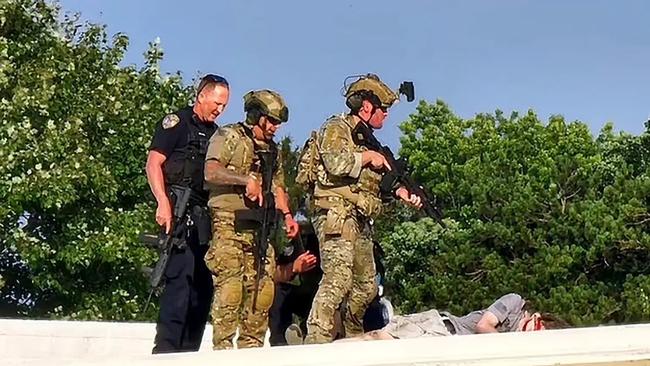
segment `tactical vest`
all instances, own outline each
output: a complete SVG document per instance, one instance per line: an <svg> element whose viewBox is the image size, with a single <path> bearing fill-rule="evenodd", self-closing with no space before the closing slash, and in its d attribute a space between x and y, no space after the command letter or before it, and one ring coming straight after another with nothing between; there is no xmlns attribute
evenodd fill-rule
<svg viewBox="0 0 650 366"><path fill-rule="evenodd" d="M321 160L317 167L317 179L313 193L316 206L325 208L329 208L330 204L336 205L337 203L332 199L342 198L357 209L361 214L367 217L375 218L381 213L382 203L379 193L379 186L383 175L374 171L368 167L362 167L360 174L358 178L334 176L328 173ZM347 116L341 115L331 117L326 123L321 130L316 141L323 138L323 131L329 123L337 123L342 125L352 133L352 129L346 121ZM353 145L353 151L360 153L368 150L363 146ZM319 140L317 147L319 150L323 142Z"/></svg>
<svg viewBox="0 0 650 366"><path fill-rule="evenodd" d="M228 128L235 133L239 140L240 145L237 148L237 152L227 167L232 169L236 172L244 175L253 174L259 177L260 169L259 161L256 152L255 140L251 129L242 123L236 123L225 127ZM239 187L244 192L243 188Z"/></svg>
<svg viewBox="0 0 650 366"><path fill-rule="evenodd" d="M225 142L221 149L230 149L232 153L230 160L225 167L238 174L245 175L252 174L261 180L261 166L258 154L258 147L250 128L242 123L237 123L221 127L217 133L226 136ZM210 187L210 199L209 206L230 211L245 208L249 206L254 207L256 206L244 197L245 187L237 185L216 185ZM277 145L273 142L268 142L273 145L268 147L277 149Z"/></svg>
<svg viewBox="0 0 650 366"><path fill-rule="evenodd" d="M187 122L188 131L187 142L185 146L175 149L172 153L180 157L175 163L170 161L174 167L166 167L165 172L165 179L168 184L175 184L183 186L188 186L198 193L206 193L204 189L204 167L207 148L210 137L208 131L202 131L196 124L197 122L191 120Z"/></svg>

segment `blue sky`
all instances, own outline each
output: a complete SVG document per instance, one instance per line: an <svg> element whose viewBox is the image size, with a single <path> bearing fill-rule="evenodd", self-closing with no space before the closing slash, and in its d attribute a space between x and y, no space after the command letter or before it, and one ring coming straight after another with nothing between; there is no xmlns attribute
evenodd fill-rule
<svg viewBox="0 0 650 366"><path fill-rule="evenodd" d="M284 95L290 107L290 122L281 128L281 135L290 134L299 144L330 115L345 110L340 92L345 76L369 72L377 73L395 89L403 79L415 81L417 99L443 99L461 117L468 118L480 112L535 110L543 120L554 114L562 114L567 120L585 121L596 135L605 122L612 121L618 130L639 134L650 112L650 1L552 0L477 0L421 1L355 0L340 1L260 0L220 1L198 0L173 1L149 0L61 0L64 11L81 12L83 19L107 24L109 33L125 32L132 40L125 63L141 65L148 42L159 37L166 55L161 66L164 73L180 70L188 83L200 73L211 72L225 75L232 84L231 102L219 123L234 122L242 119L242 95L250 89L273 88ZM396 126L415 110L415 103L404 102L392 108L388 122L378 136L394 148L398 145L400 131Z"/></svg>

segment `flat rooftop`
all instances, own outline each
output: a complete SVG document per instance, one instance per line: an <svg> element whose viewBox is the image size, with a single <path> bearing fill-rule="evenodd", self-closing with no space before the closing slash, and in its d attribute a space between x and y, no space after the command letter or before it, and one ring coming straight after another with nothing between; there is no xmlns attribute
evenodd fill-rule
<svg viewBox="0 0 650 366"><path fill-rule="evenodd" d="M149 365L153 366L180 365L243 365L286 366L311 365L317 366L376 365L388 366L425 365L620 365L650 365L650 324L592 327L524 333L512 333L440 337L400 340L334 343L330 344L294 346L222 351L212 351L211 328L207 327L200 352L159 355L150 355L156 324L148 323L126 323L0 319L0 351L3 366L14 365Z"/></svg>

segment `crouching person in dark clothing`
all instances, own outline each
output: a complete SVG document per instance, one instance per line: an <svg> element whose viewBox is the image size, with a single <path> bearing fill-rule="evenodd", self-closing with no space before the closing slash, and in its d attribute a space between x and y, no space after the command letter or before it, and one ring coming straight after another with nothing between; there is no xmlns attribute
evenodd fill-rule
<svg viewBox="0 0 650 366"><path fill-rule="evenodd" d="M269 324L270 334L269 343L273 346L288 345L284 334L290 326L303 327L299 331L300 335L306 333L305 321L310 311L312 302L317 290L322 273L318 265L319 259L318 242L310 224L303 222L301 224L301 237L288 244L282 251L278 251L276 259L277 268L275 278L275 295L273 304L269 312ZM294 317L300 318L299 325L294 324Z"/></svg>
<svg viewBox="0 0 650 366"><path fill-rule="evenodd" d="M291 345L302 344L304 336L307 332L306 323L322 274L319 264L320 260L318 240L309 221L301 221L301 235L300 240L294 240L283 250L278 252L276 259L278 265L275 278L276 283L274 301L269 314L270 342L271 346ZM393 310L389 302L381 297L381 292L384 276L384 267L381 261L383 254L379 245L375 242L374 251L380 293L372 302L366 311L363 321L364 332L368 332L382 328L388 324L389 314ZM341 326L337 326L333 331L335 338L344 337ZM336 324L341 325L340 312L337 312Z"/></svg>

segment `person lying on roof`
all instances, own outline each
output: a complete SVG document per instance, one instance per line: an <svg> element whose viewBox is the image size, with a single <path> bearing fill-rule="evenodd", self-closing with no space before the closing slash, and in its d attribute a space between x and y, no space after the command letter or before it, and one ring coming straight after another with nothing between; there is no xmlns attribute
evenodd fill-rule
<svg viewBox="0 0 650 366"><path fill-rule="evenodd" d="M497 300L486 309L474 311L462 317L458 317L446 312L438 312L435 308L424 312L401 316L397 315L390 319L388 325L379 330L368 332L360 336L338 340L340 341L369 340L398 339L439 336L461 335L502 332L533 331L548 329L557 329L569 327L567 322L547 313L540 313L532 309L531 303L523 299L519 294L511 293L503 296Z"/></svg>

